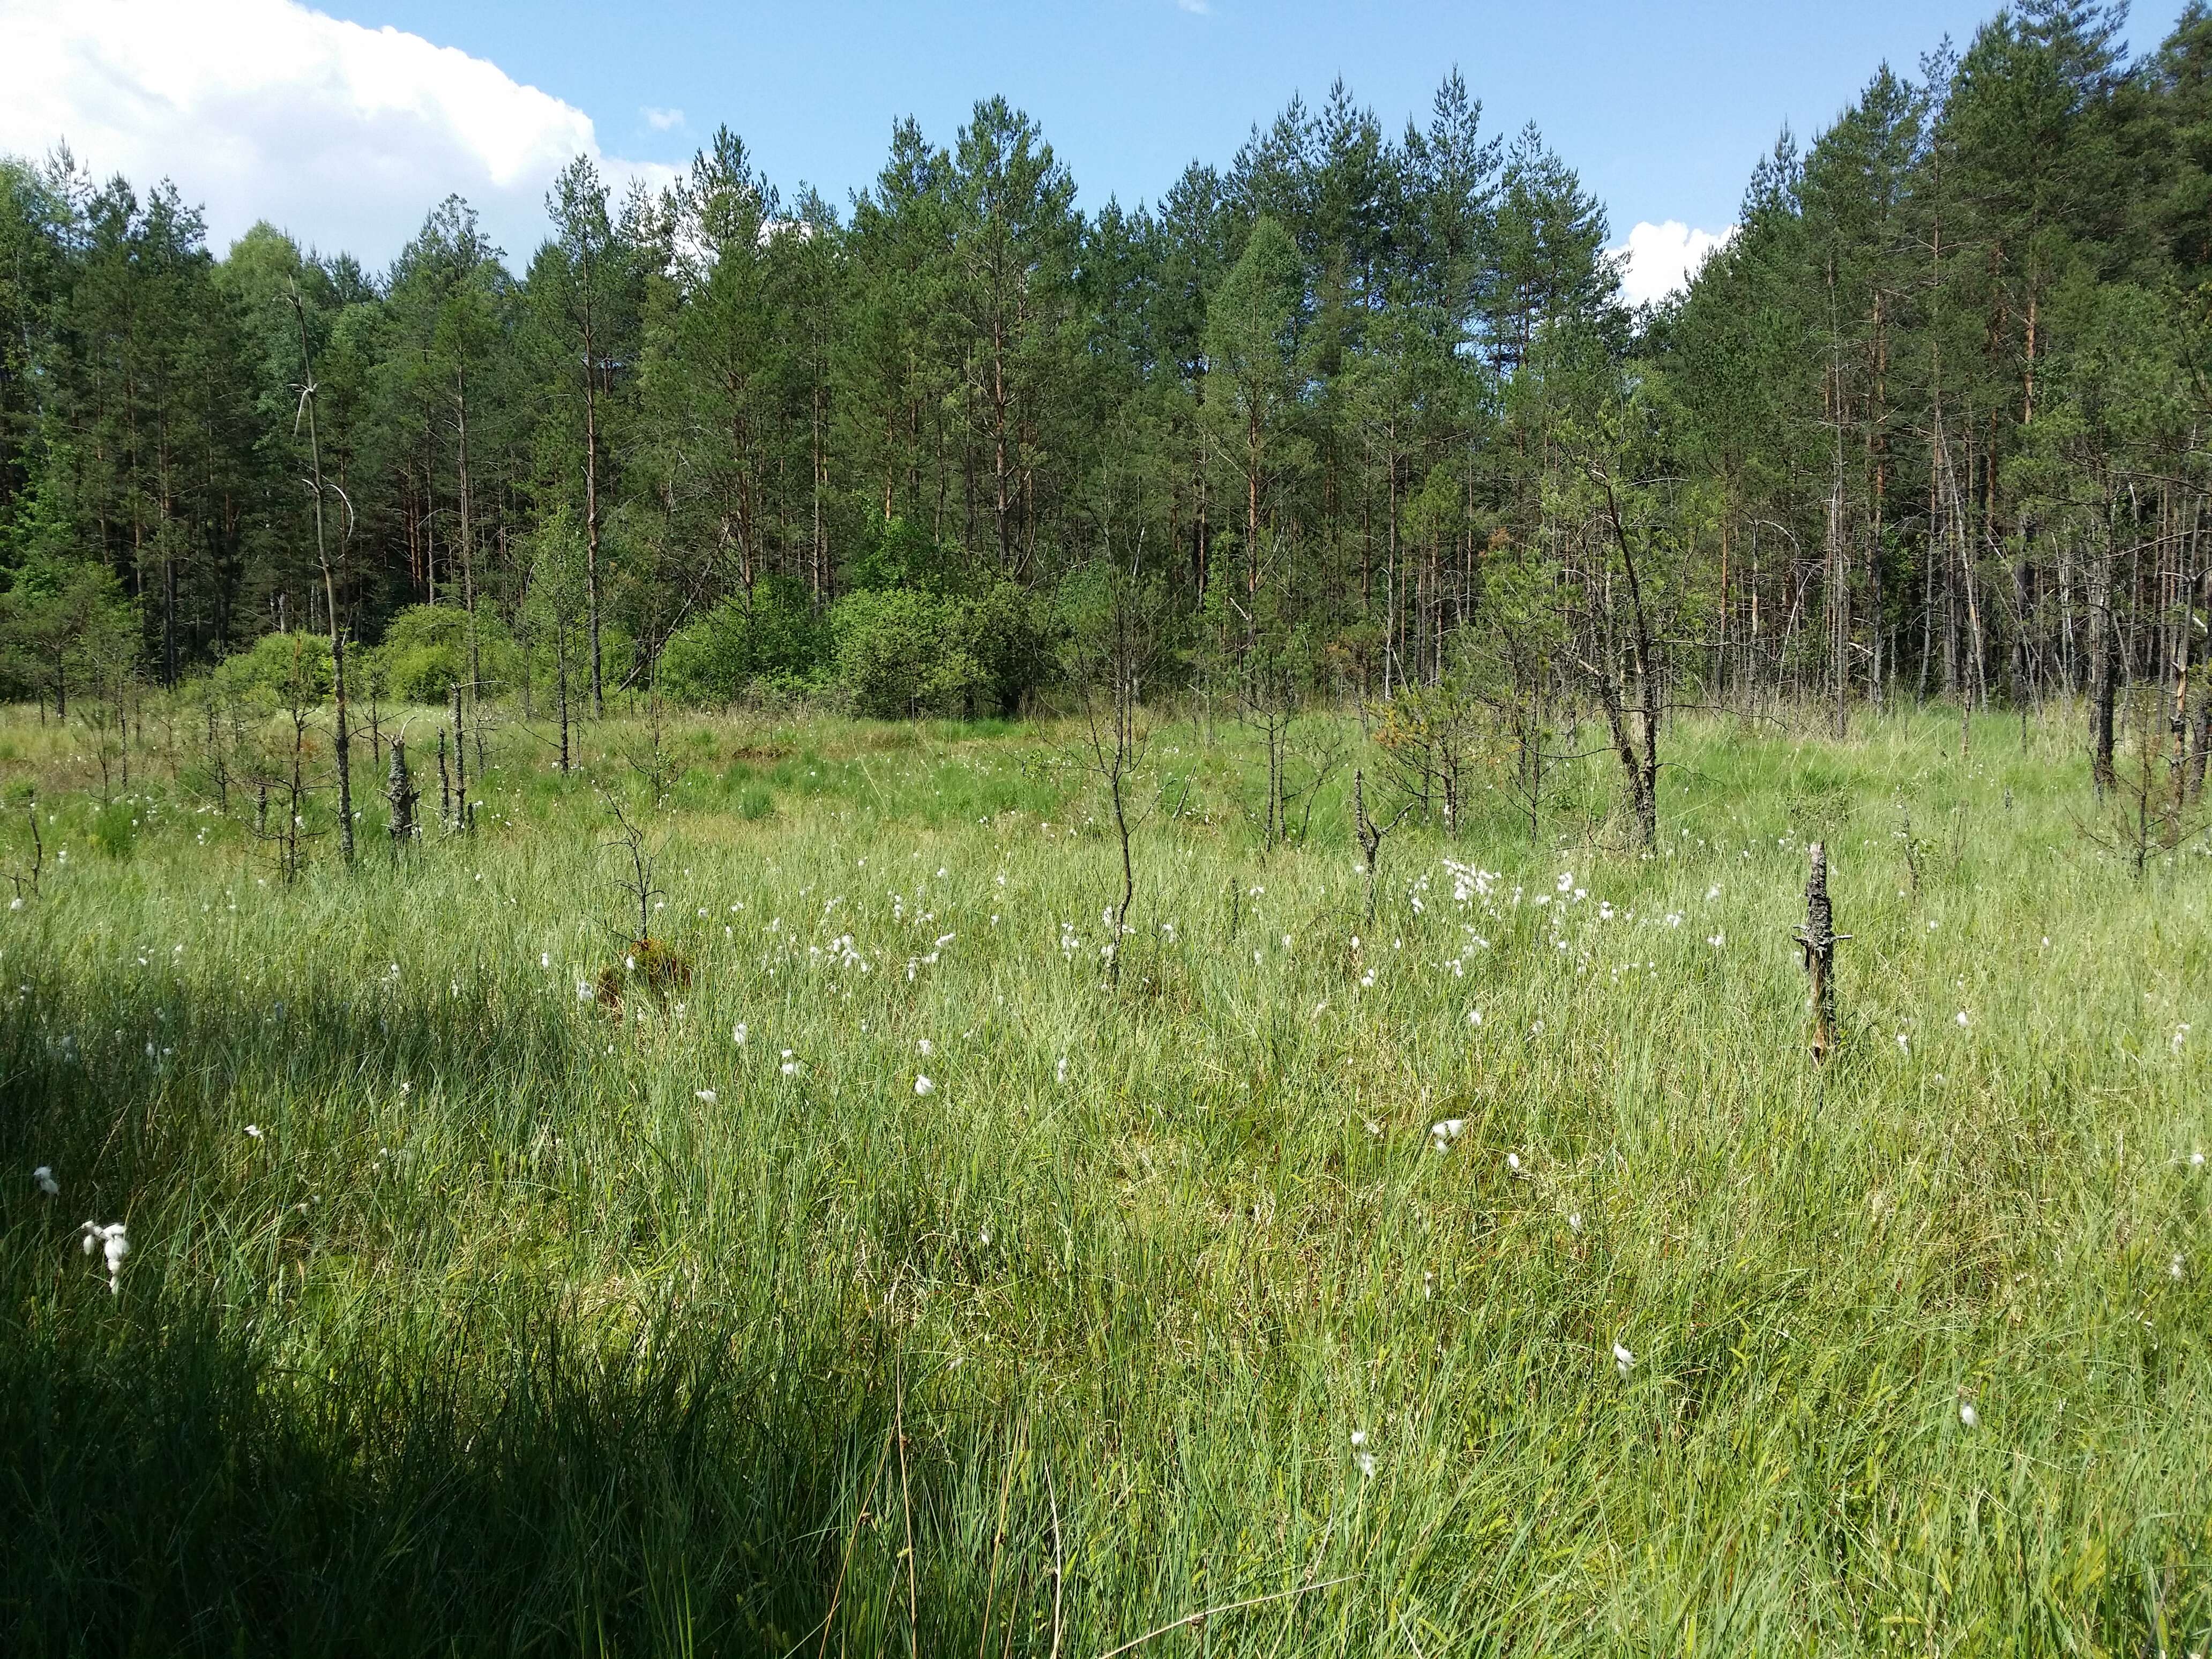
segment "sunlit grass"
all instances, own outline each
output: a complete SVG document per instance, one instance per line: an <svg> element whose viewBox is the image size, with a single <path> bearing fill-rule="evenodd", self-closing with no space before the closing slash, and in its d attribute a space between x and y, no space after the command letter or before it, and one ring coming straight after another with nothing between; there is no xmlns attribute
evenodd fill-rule
<svg viewBox="0 0 2212 1659"><path fill-rule="evenodd" d="M672 720L654 933L689 958L690 985L609 1012L588 988L629 941L599 797L519 731L502 735L480 831L391 854L368 799L356 872L322 834L295 885L156 754L104 806L63 729L15 717L0 737L9 787L40 781L42 895L0 916L0 1141L18 1176L0 1188L2 1604L28 1651L907 1651L1095 1654L1199 1609L1292 1592L1157 1639L1149 1652L2187 1650L2212 1638L2212 1393L2206 1386L2208 861L2185 850L2138 882L2092 845L2072 727L1987 721L1965 761L1942 714L1881 722L1847 744L1719 720L1670 727L1661 848L1638 858L1611 837L1605 771L1565 775L1540 842L1503 801L1451 841L1410 829L1388 842L1375 921L1333 789L1310 844L1262 857L1237 805L1254 760L1234 730L1163 732L1119 988L1101 974L1119 859L1037 730ZM1841 1054L1812 1067L1793 927L1810 838L1828 842L1843 946ZM593 775L641 802L641 724L592 732ZM129 1226L114 1294L86 1219ZM0 864L28 856L21 806L0 823Z"/></svg>

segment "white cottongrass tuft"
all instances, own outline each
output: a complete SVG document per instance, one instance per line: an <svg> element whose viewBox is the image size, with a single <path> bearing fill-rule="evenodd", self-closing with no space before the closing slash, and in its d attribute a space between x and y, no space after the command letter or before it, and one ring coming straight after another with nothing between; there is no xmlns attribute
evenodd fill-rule
<svg viewBox="0 0 2212 1659"><path fill-rule="evenodd" d="M2192 1168L2202 1168L2205 1162L2204 1155L2201 1150L2191 1152L2191 1164Z"/></svg>
<svg viewBox="0 0 2212 1659"><path fill-rule="evenodd" d="M1505 1161L1510 1170L1518 1174L1522 1166L1517 1152L1508 1152Z"/></svg>
<svg viewBox="0 0 2212 1659"><path fill-rule="evenodd" d="M1055 1079L1058 1084L1065 1086L1068 1077L1068 1060L1063 1056L1057 1060L1055 1066Z"/></svg>
<svg viewBox="0 0 2212 1659"><path fill-rule="evenodd" d="M40 1165L32 1171L32 1179L41 1193L49 1197L58 1196L60 1189L50 1166Z"/></svg>
<svg viewBox="0 0 2212 1659"><path fill-rule="evenodd" d="M1968 1027L1970 1023L1968 1012L1962 1009L1955 1015L1955 1022L1958 1026L1963 1029Z"/></svg>
<svg viewBox="0 0 2212 1659"><path fill-rule="evenodd" d="M1961 1402L1959 1413L1960 1422L1966 1429L1972 1429L1978 1426L1978 1416L1974 1406L1970 1402Z"/></svg>
<svg viewBox="0 0 2212 1659"><path fill-rule="evenodd" d="M935 1086L932 1079L926 1075L917 1075L915 1080L914 1091L918 1096L926 1096L933 1092Z"/></svg>
<svg viewBox="0 0 2212 1659"><path fill-rule="evenodd" d="M264 1138L264 1132L257 1125L250 1123L244 1127L246 1136L257 1140Z"/></svg>
<svg viewBox="0 0 2212 1659"><path fill-rule="evenodd" d="M1351 1443L1354 1452L1355 1461L1363 1477L1372 1477L1376 1468L1376 1459L1371 1450L1368 1449L1368 1435L1364 1430L1355 1430L1351 1436Z"/></svg>
<svg viewBox="0 0 2212 1659"><path fill-rule="evenodd" d="M2180 1280L2184 1276L2184 1257L2178 1253L2172 1256L2169 1266L2169 1276L2176 1280Z"/></svg>
<svg viewBox="0 0 2212 1659"><path fill-rule="evenodd" d="M715 1090L709 1088L703 1088L695 1091L696 1099L702 1103L710 1105L717 1103L719 1096Z"/></svg>
<svg viewBox="0 0 2212 1659"><path fill-rule="evenodd" d="M1612 1352L1619 1374L1623 1377L1626 1376L1636 1362L1636 1358L1632 1352L1624 1345L1617 1341L1613 1346Z"/></svg>
<svg viewBox="0 0 2212 1659"><path fill-rule="evenodd" d="M550 952L541 952L540 960L541 969L550 968Z"/></svg>
<svg viewBox="0 0 2212 1659"><path fill-rule="evenodd" d="M732 1030L733 1042L738 1046L745 1046L748 1036L748 1026L741 1021L734 1025Z"/></svg>
<svg viewBox="0 0 2212 1659"><path fill-rule="evenodd" d="M83 1253L89 1257L97 1250L102 1254L107 1271L112 1295L119 1292L119 1269L131 1248L127 1237L126 1224L120 1222L103 1224L88 1219L80 1230Z"/></svg>
<svg viewBox="0 0 2212 1659"><path fill-rule="evenodd" d="M588 1002L593 1000L593 989L587 981L578 979L576 985L576 995L579 1001Z"/></svg>
<svg viewBox="0 0 2212 1659"><path fill-rule="evenodd" d="M781 1067L781 1074L787 1077L794 1076L799 1069L793 1050L787 1049L783 1050Z"/></svg>
<svg viewBox="0 0 2212 1659"><path fill-rule="evenodd" d="M1467 1013L1467 1024L1471 1027L1480 1027L1482 1023L1482 1014L1479 1008L1470 1007Z"/></svg>
<svg viewBox="0 0 2212 1659"><path fill-rule="evenodd" d="M927 1037L920 1039L917 1046L920 1054L927 1057L933 1054L933 1045L931 1040Z"/></svg>
<svg viewBox="0 0 2212 1659"><path fill-rule="evenodd" d="M1450 1141L1457 1138L1464 1130L1464 1118L1450 1118L1433 1123L1430 1132L1431 1150L1440 1152L1444 1151Z"/></svg>
<svg viewBox="0 0 2212 1659"><path fill-rule="evenodd" d="M1579 1212L1571 1212L1567 1219L1571 1231L1580 1232L1583 1227L1583 1218Z"/></svg>
<svg viewBox="0 0 2212 1659"><path fill-rule="evenodd" d="M1895 1034L1894 1041L1901 1054L1910 1054L1910 1045L1908 1035L1901 1031Z"/></svg>

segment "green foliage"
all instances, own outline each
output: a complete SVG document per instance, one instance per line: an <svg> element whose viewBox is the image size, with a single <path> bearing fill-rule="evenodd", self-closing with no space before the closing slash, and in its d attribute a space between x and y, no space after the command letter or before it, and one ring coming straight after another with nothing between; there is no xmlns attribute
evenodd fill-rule
<svg viewBox="0 0 2212 1659"><path fill-rule="evenodd" d="M844 580L848 591L910 590L941 594L959 586L959 574L952 552L937 544L917 521L896 516L872 523L867 538L847 562Z"/></svg>
<svg viewBox="0 0 2212 1659"><path fill-rule="evenodd" d="M957 600L922 592L902 589L860 591L840 600L830 613L835 682L856 712L887 720L967 713L992 690L988 671L969 650L964 607Z"/></svg>
<svg viewBox="0 0 2212 1659"><path fill-rule="evenodd" d="M120 799L107 803L93 815L91 832L94 846L107 858L118 860L128 860L136 850L138 826L136 803Z"/></svg>
<svg viewBox="0 0 2212 1659"><path fill-rule="evenodd" d="M1218 774L1264 767L1259 743L1224 722L1163 731L1146 793L1205 768L1189 810L1149 818L1120 989L1101 985L1099 897L1119 888L1119 852L1033 763L1068 730L686 719L669 736L684 756L744 755L733 787L678 789L665 817L667 904L639 962L605 931L604 809L511 726L494 739L481 829L340 874L328 839L287 889L245 825L172 792L155 750L128 863L100 856L76 727L0 714L11 776L36 777L48 852L40 898L0 914L12 994L1 1002L0 1382L0 1587L12 1653L1024 1653L1089 1656L1169 1626L1145 1651L1322 1655L2196 1651L2211 1633L2212 1355L2206 1348L2209 1066L2201 1043L2212 859L2154 847L2146 879L2081 848L2074 716L1978 719L1964 763L1949 717L1885 714L1846 742L1688 712L1674 719L1681 827L1648 854L1511 833L1511 810L1478 790L1457 844L1411 821L1389 842L1370 928L1336 796L1310 841L1271 854L1200 805ZM1835 801L1843 1044L1817 1073L1802 1054L1804 848L1790 811L1808 789ZM1913 887L1891 832L1904 793L1917 826L1966 823ZM642 734L620 717L586 727L587 767L619 771ZM83 1220L128 1224L115 1291ZM1306 1594L1183 1626L1192 1611L1307 1585Z"/></svg>
<svg viewBox="0 0 2212 1659"><path fill-rule="evenodd" d="M293 631L265 635L249 650L234 654L220 664L210 678L223 694L268 708L287 705L295 697L312 704L330 696L334 679L330 641L325 635Z"/></svg>
<svg viewBox="0 0 2212 1659"><path fill-rule="evenodd" d="M20 500L13 519L0 524L0 551L9 558L8 586L0 596L0 665L18 690L65 704L73 689L88 689L130 672L139 655L140 615L112 570L68 551L68 518L58 471L47 471L33 494Z"/></svg>
<svg viewBox="0 0 2212 1659"><path fill-rule="evenodd" d="M660 687L666 695L693 704L726 704L740 697L756 681L802 683L819 671L827 635L803 586L788 578L769 578L756 586L748 605L742 598L726 600L671 637L662 650L658 666Z"/></svg>
<svg viewBox="0 0 2212 1659"><path fill-rule="evenodd" d="M509 690L520 678L520 661L511 635L501 622L480 610L474 620L458 606L413 606L395 614L374 653L392 697L417 703L442 704L450 698L452 686L480 683L471 659L481 665L481 688L486 695Z"/></svg>

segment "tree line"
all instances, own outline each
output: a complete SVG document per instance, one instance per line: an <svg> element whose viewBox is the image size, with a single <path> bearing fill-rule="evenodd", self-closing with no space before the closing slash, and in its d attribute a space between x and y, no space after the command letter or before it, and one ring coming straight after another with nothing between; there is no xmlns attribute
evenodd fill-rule
<svg viewBox="0 0 2212 1659"><path fill-rule="evenodd" d="M2212 742L2202 451L2212 349L2212 19L2195 3L2154 53L2127 60L2118 6L2027 0L1902 76L1884 66L1839 119L1801 149L1787 132L1752 175L1737 234L1681 294L1639 312L1624 304L1605 210L1534 128L1494 137L1458 73L1395 136L1342 85L1257 127L1224 168L1194 163L1157 204L1079 210L1073 179L1030 118L992 98L943 146L901 121L877 179L843 204L778 188L723 130L668 190L617 196L586 159L564 170L547 200L551 234L518 270L453 198L381 274L258 224L219 258L176 189L93 183L67 155L0 164L0 672L12 693L65 707L74 687L297 665L296 635L351 646L356 692L443 702L449 690L593 714L623 694L833 698L869 714L1011 712L1066 684L1071 639L1142 611L1147 675L1276 721L1317 696L1362 698L1449 810L1470 722L1506 736L1515 788L1539 793L1559 722L1597 720L1641 823L1653 818L1664 710L1689 702L1818 702L1841 730L1863 706L1945 696L1972 708L2082 698L2098 780L2108 783L2128 692L2149 687L2197 775Z"/></svg>

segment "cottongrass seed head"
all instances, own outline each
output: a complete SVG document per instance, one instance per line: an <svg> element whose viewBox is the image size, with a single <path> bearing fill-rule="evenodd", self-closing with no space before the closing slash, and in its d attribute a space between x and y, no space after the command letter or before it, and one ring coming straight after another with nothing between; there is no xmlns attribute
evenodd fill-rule
<svg viewBox="0 0 2212 1659"><path fill-rule="evenodd" d="M916 1075L914 1085L914 1091L917 1097L930 1095L933 1091L935 1086L932 1079L926 1075Z"/></svg>
<svg viewBox="0 0 2212 1659"><path fill-rule="evenodd" d="M47 1197L54 1197L58 1195L60 1188L50 1166L41 1165L33 1170L31 1177L40 1191Z"/></svg>
<svg viewBox="0 0 2212 1659"><path fill-rule="evenodd" d="M1626 1377L1636 1362L1636 1358L1632 1352L1624 1345L1617 1341L1613 1345L1612 1352L1620 1376Z"/></svg>
<svg viewBox="0 0 2212 1659"><path fill-rule="evenodd" d="M111 1294L119 1293L119 1269L131 1248L127 1237L126 1223L119 1222L104 1224L88 1219L81 1229L82 1249L86 1255L90 1256L97 1250L102 1255L108 1274Z"/></svg>

